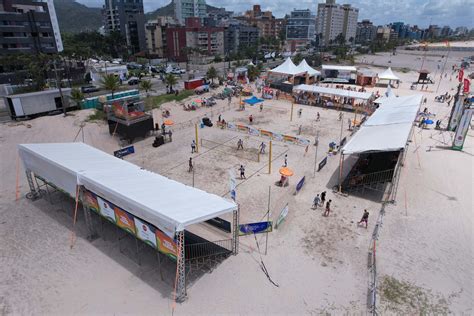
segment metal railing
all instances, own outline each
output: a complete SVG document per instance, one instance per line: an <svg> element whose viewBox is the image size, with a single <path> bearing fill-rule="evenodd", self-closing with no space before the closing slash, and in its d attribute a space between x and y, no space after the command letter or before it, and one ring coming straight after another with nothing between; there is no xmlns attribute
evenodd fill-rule
<svg viewBox="0 0 474 316"><path fill-rule="evenodd" d="M349 175L343 183L343 190L347 192L351 192L363 190L368 189L379 191L384 191L385 189L384 185L389 182L391 182L394 174L394 169L391 169L373 173L356 175Z"/></svg>
<svg viewBox="0 0 474 316"><path fill-rule="evenodd" d="M221 240L212 242L208 242L185 245L185 256L186 260L190 260L209 257L223 255L230 255L232 252L232 239Z"/></svg>

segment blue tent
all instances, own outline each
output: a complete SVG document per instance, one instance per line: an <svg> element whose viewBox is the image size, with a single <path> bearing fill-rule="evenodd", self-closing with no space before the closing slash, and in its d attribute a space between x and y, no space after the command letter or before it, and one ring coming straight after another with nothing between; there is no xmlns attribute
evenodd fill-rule
<svg viewBox="0 0 474 316"><path fill-rule="evenodd" d="M262 99L260 99L254 96L251 97L251 98L243 100L246 103L251 105L255 105L256 104L265 101Z"/></svg>

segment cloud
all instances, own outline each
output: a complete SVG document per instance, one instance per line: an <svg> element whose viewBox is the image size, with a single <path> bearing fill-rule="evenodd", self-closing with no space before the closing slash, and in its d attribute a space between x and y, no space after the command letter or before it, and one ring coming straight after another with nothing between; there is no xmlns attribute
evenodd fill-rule
<svg viewBox="0 0 474 316"><path fill-rule="evenodd" d="M393 22L401 21L412 25L416 24L422 27L427 27L430 23L442 26L447 25L454 27L461 26L474 27L474 0L372 0L338 0L337 3L349 3L353 6L359 9L359 20L365 19L369 19L376 24L386 24ZM294 9L309 9L316 13L318 1L310 0L301 0L297 1L283 0L262 0L258 2L250 0L207 0L208 4L219 7L224 7L228 10L238 13L251 9L253 5L259 3L263 10L271 10L276 17L282 17L286 14L288 14ZM144 0L144 4L145 12L153 11L171 2L170 0ZM100 7L104 4L104 1L94 0L79 0L79 2L89 6ZM318 2L325 2L321 0Z"/></svg>

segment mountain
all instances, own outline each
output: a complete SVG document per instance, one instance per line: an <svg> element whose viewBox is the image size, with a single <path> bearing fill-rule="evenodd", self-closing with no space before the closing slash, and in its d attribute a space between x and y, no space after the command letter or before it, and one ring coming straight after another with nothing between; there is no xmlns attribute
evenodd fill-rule
<svg viewBox="0 0 474 316"><path fill-rule="evenodd" d="M148 20L154 19L158 16L174 16L174 7L172 2L167 5L156 10L145 14L145 19ZM208 12L211 11L218 9L219 8L209 5L206 4L207 10Z"/></svg>
<svg viewBox="0 0 474 316"><path fill-rule="evenodd" d="M73 0L55 0L54 3L59 25L61 33L78 33L84 31L97 31L102 25L102 17L101 8L94 8L88 7Z"/></svg>

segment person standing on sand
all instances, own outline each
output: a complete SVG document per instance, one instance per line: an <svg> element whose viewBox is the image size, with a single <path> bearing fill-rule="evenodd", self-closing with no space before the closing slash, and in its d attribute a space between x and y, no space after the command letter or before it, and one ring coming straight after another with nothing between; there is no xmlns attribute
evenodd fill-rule
<svg viewBox="0 0 474 316"><path fill-rule="evenodd" d="M189 159L189 167L188 172L192 172L193 170L193 164L191 156Z"/></svg>
<svg viewBox="0 0 474 316"><path fill-rule="evenodd" d="M321 199L322 205L324 205L326 198L326 191L323 191L321 194Z"/></svg>
<svg viewBox="0 0 474 316"><path fill-rule="evenodd" d="M265 148L266 146L264 142L263 141L260 145L260 152L261 154L265 154Z"/></svg>
<svg viewBox="0 0 474 316"><path fill-rule="evenodd" d="M284 159L284 167L287 167L287 154L285 154Z"/></svg>
<svg viewBox="0 0 474 316"><path fill-rule="evenodd" d="M243 143L242 139L239 139L237 145L237 150L242 149L243 151Z"/></svg>
<svg viewBox="0 0 474 316"><path fill-rule="evenodd" d="M245 169L243 165L241 165L239 169L240 173L240 178L242 179L246 179L245 174Z"/></svg>
<svg viewBox="0 0 474 316"><path fill-rule="evenodd" d="M349 117L348 119L348 130L351 131L352 123L351 119Z"/></svg>
<svg viewBox="0 0 474 316"><path fill-rule="evenodd" d="M263 103L261 103L260 106L260 112L262 112L263 108Z"/></svg>
<svg viewBox="0 0 474 316"><path fill-rule="evenodd" d="M325 217L329 216L330 210L330 205L332 201L333 200L329 200L326 204L326 209L324 213L324 216L327 216Z"/></svg>
<svg viewBox="0 0 474 316"><path fill-rule="evenodd" d="M316 121L320 121L320 115L318 111L317 114Z"/></svg>
<svg viewBox="0 0 474 316"><path fill-rule="evenodd" d="M300 119L302 115L302 111L301 107L298 111L298 116Z"/></svg>
<svg viewBox="0 0 474 316"><path fill-rule="evenodd" d="M365 223L365 227L367 230L368 222L369 213L365 208L363 215L361 219L358 223L359 226L361 223Z"/></svg>
<svg viewBox="0 0 474 316"><path fill-rule="evenodd" d="M191 148L192 152L190 153L195 153L196 151L196 144L194 139L191 144Z"/></svg>
<svg viewBox="0 0 474 316"><path fill-rule="evenodd" d="M312 208L315 209L319 206L321 201L320 196L318 193L317 195L314 199L313 201L313 205Z"/></svg>

